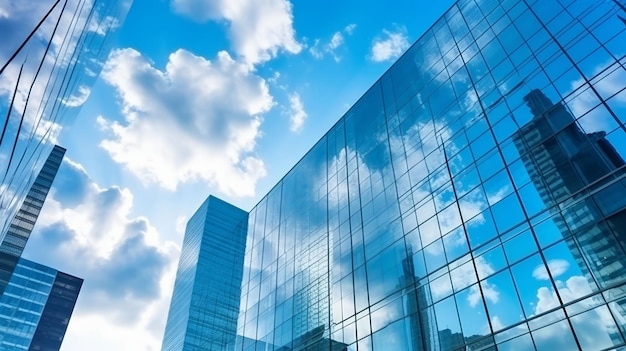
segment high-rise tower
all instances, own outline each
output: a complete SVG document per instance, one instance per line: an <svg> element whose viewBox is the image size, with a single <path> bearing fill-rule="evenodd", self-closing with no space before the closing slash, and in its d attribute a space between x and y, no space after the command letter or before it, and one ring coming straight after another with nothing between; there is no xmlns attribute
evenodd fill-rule
<svg viewBox="0 0 626 351"><path fill-rule="evenodd" d="M186 229L164 336L162 350L169 351L222 350L228 344L234 342L239 311L241 285L247 226L247 212L233 206L213 196L209 196L187 223Z"/></svg>

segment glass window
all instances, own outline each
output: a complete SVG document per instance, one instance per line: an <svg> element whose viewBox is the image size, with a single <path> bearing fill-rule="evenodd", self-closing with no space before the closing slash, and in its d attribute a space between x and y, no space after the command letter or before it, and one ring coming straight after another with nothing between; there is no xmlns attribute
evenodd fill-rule
<svg viewBox="0 0 626 351"><path fill-rule="evenodd" d="M433 242L441 236L438 225L437 218L433 217L428 220L419 226L419 231L421 239L422 245L426 246Z"/></svg>
<svg viewBox="0 0 626 351"><path fill-rule="evenodd" d="M508 173L505 171L501 171L493 177L484 182L485 190L489 204L493 206L496 203L503 199L513 191L513 187L509 180Z"/></svg>
<svg viewBox="0 0 626 351"><path fill-rule="evenodd" d="M519 235L503 243L503 245L509 264L513 264L521 259L526 257L531 254L537 251L537 247L535 243L534 238L530 230L527 230Z"/></svg>
<svg viewBox="0 0 626 351"><path fill-rule="evenodd" d="M459 226L443 237L443 241L448 261L451 262L455 260L465 254L469 252L469 248L466 237L463 227Z"/></svg>
<svg viewBox="0 0 626 351"><path fill-rule="evenodd" d="M533 337L537 351L571 350L575 350L578 349L577 345L567 321L563 320L561 321L538 330L532 332Z"/></svg>
<svg viewBox="0 0 626 351"><path fill-rule="evenodd" d="M423 250L418 250L413 256L413 264L415 272L415 276L418 278L422 278L426 276L427 274L424 258Z"/></svg>
<svg viewBox="0 0 626 351"><path fill-rule="evenodd" d="M519 129L512 117L506 115L502 120L497 123L493 128L494 134L498 142L501 143L515 133Z"/></svg>
<svg viewBox="0 0 626 351"><path fill-rule="evenodd" d="M501 156L497 150L493 149L483 158L479 161L478 168L479 173L482 179L484 180L488 179L498 172L504 168Z"/></svg>
<svg viewBox="0 0 626 351"><path fill-rule="evenodd" d="M529 217L533 217L541 212L547 208L537 189L535 185L531 183L524 186L518 192L525 210Z"/></svg>
<svg viewBox="0 0 626 351"><path fill-rule="evenodd" d="M426 247L425 247L424 251L424 255L428 272L431 273L443 266L446 262L446 258L444 252L442 239L439 239L434 242Z"/></svg>
<svg viewBox="0 0 626 351"><path fill-rule="evenodd" d="M470 166L472 167L467 168L464 172L455 179L454 182L458 197L462 197L464 195L469 191L473 189L480 184L480 179L477 171L475 166Z"/></svg>
<svg viewBox="0 0 626 351"><path fill-rule="evenodd" d="M434 307L436 315L436 320L439 332L440 349L444 350L453 350L464 345L464 341L459 322L458 314L454 297L450 297L438 303Z"/></svg>
<svg viewBox="0 0 626 351"><path fill-rule="evenodd" d="M507 264L502 247L498 244L499 240L495 240L475 252L478 257L475 260L478 275L481 280L497 272L508 265ZM493 245L497 245L494 248Z"/></svg>
<svg viewBox="0 0 626 351"><path fill-rule="evenodd" d="M372 335L373 350L383 350L387 349L396 350L408 350L409 348L407 343L408 339L406 334L410 321L408 317L397 321L385 328L373 334ZM359 351L363 349L361 343L359 343ZM371 348L365 348L365 350L369 350Z"/></svg>
<svg viewBox="0 0 626 351"><path fill-rule="evenodd" d="M497 203L492 207L493 217L494 217L496 226L501 234L515 226L525 219L524 213L520 205L516 194L511 194Z"/></svg>
<svg viewBox="0 0 626 351"><path fill-rule="evenodd" d="M534 233L540 245L540 247L544 248L551 244L556 242L564 237L569 235L569 231L567 229L563 224L563 220L558 214L540 223L533 224ZM561 224L560 226L557 226L557 222Z"/></svg>
<svg viewBox="0 0 626 351"><path fill-rule="evenodd" d="M511 270L524 311L527 318L543 313L551 309L559 306L559 302L550 280L548 276L545 274L546 270L540 255L537 254L513 266Z"/></svg>
<svg viewBox="0 0 626 351"><path fill-rule="evenodd" d="M438 213L437 216L441 233L445 235L462 224L461 216L459 212L459 205L455 202L443 210Z"/></svg>
<svg viewBox="0 0 626 351"><path fill-rule="evenodd" d="M574 234L575 239L579 247L590 270L598 283L602 286L607 287L624 281L624 275L622 274L626 269L626 256L623 250L607 226L603 222L583 229ZM616 220L616 217L609 219L610 223Z"/></svg>
<svg viewBox="0 0 626 351"><path fill-rule="evenodd" d="M451 294L453 290L452 289L450 278L449 274L447 272L440 276L441 272L445 272L445 269L438 272L433 273L432 276L437 278L432 278L429 284L432 298L435 302Z"/></svg>
<svg viewBox="0 0 626 351"><path fill-rule="evenodd" d="M477 282L476 273L473 262L471 260L464 263L457 263L450 265L451 272L450 273L451 278L454 289L456 291L462 290L468 286ZM456 266L459 265L459 266L455 268L452 266Z"/></svg>
<svg viewBox="0 0 626 351"><path fill-rule="evenodd" d="M486 315L485 308L479 286L476 284L456 294L456 300L459 312L460 320L464 335L469 336L482 335L486 335L490 334L489 322Z"/></svg>
<svg viewBox="0 0 626 351"><path fill-rule="evenodd" d="M423 223L434 216L435 214L435 210L434 203L432 199L433 198L429 198L423 202L418 208L416 211L417 219L419 223Z"/></svg>
<svg viewBox="0 0 626 351"><path fill-rule="evenodd" d="M487 242L496 236L497 234L490 210L487 210L471 218L466 224L467 233L469 238L470 247L473 249ZM461 202L461 206L462 212L465 206L465 212L476 211L471 207L481 204L474 202L465 203Z"/></svg>
<svg viewBox="0 0 626 351"><path fill-rule="evenodd" d="M535 351L535 349L532 338L531 338L530 334L524 334L515 338L504 342L498 345L498 351Z"/></svg>
<svg viewBox="0 0 626 351"><path fill-rule="evenodd" d="M515 288L513 284L509 270L507 269L482 282L481 285L487 308L489 312L491 325L494 332L500 330L517 323L523 319L523 313L521 308L519 302Z"/></svg>
<svg viewBox="0 0 626 351"><path fill-rule="evenodd" d="M554 281L562 301L566 303L589 294L597 290L595 284L591 278L585 262L581 259L581 255L574 241L570 238L544 250L544 255L548 268L547 272L544 267L534 272L534 276L544 279L550 279L548 272Z"/></svg>

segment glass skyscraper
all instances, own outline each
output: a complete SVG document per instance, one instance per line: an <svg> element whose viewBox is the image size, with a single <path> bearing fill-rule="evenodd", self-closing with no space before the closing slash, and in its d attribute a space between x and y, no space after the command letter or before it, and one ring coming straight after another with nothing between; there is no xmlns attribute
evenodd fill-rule
<svg viewBox="0 0 626 351"><path fill-rule="evenodd" d="M304 157L249 213L236 337L227 348L206 348L212 350L411 350L620 350L626 347L626 91L626 8L621 0L461 0L452 6L359 100Z"/></svg>
<svg viewBox="0 0 626 351"><path fill-rule="evenodd" d="M215 197L209 196L187 223L186 230L179 263L162 346L162 351L180 351L221 350L230 342L235 339L243 265L243 260L247 227L247 216L246 212Z"/></svg>
<svg viewBox="0 0 626 351"><path fill-rule="evenodd" d="M83 280L31 261L24 259L19 259L18 263L6 289L4 293L0 298L0 350L6 350L58 351L60 347L78 296Z"/></svg>
<svg viewBox="0 0 626 351"><path fill-rule="evenodd" d="M66 149L55 144L41 170L33 183L19 209L10 222L6 232L0 232L0 295L1 297L23 252L34 227L55 177L62 162Z"/></svg>
<svg viewBox="0 0 626 351"><path fill-rule="evenodd" d="M83 280L40 264L21 258L24 249L31 234L62 161L66 150L59 146L54 146L16 213L9 223L8 229L0 238L0 350L59 351L83 281Z"/></svg>

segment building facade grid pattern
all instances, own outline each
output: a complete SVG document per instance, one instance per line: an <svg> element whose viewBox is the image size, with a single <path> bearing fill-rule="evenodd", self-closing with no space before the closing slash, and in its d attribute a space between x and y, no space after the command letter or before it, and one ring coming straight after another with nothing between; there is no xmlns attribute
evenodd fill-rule
<svg viewBox="0 0 626 351"><path fill-rule="evenodd" d="M616 1L512 1L460 0L415 43L250 213L244 267L236 350L540 350L549 349L610 350L623 347L626 330L626 215L624 165L626 150L626 27L623 22L623 4Z"/></svg>
<svg viewBox="0 0 626 351"><path fill-rule="evenodd" d="M246 212L211 195L200 207L187 223L183 245L162 346L163 351L222 350L235 338L245 246L245 238L247 230L247 216Z"/></svg>

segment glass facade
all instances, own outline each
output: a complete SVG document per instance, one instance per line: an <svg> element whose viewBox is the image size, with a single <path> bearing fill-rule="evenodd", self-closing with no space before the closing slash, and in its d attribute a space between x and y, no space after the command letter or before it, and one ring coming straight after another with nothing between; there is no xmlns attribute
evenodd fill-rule
<svg viewBox="0 0 626 351"><path fill-rule="evenodd" d="M462 0L456 3L393 65L249 214L237 336L228 349L243 350L612 350L625 348L626 324L626 126L626 8L621 0Z"/></svg>
<svg viewBox="0 0 626 351"><path fill-rule="evenodd" d="M46 160L17 212L10 222L6 232L0 232L0 296L2 295L11 277L19 259L21 256L43 206L45 200L62 162L66 149L59 146L55 145Z"/></svg>
<svg viewBox="0 0 626 351"><path fill-rule="evenodd" d="M64 1L46 1L35 4L9 3L4 8L6 15L0 17L0 31L2 39L0 54L0 125L0 173L2 177L0 184L0 231L5 232L52 148L62 127L71 123L90 93L92 86L95 82L109 53L114 32L123 22L133 0L118 0L98 1L86 0Z"/></svg>
<svg viewBox="0 0 626 351"><path fill-rule="evenodd" d="M0 350L11 350L58 351L60 347L71 315L83 281L79 279L45 266L20 258L4 294L0 298Z"/></svg>
<svg viewBox="0 0 626 351"><path fill-rule="evenodd" d="M58 351L60 348L82 285L83 279L72 276L62 272L57 272L56 276L41 316L30 345L29 350L34 351Z"/></svg>
<svg viewBox="0 0 626 351"><path fill-rule="evenodd" d="M162 346L163 351L223 350L230 341L235 339L243 265L247 227L247 212L210 195L188 222L182 248Z"/></svg>

